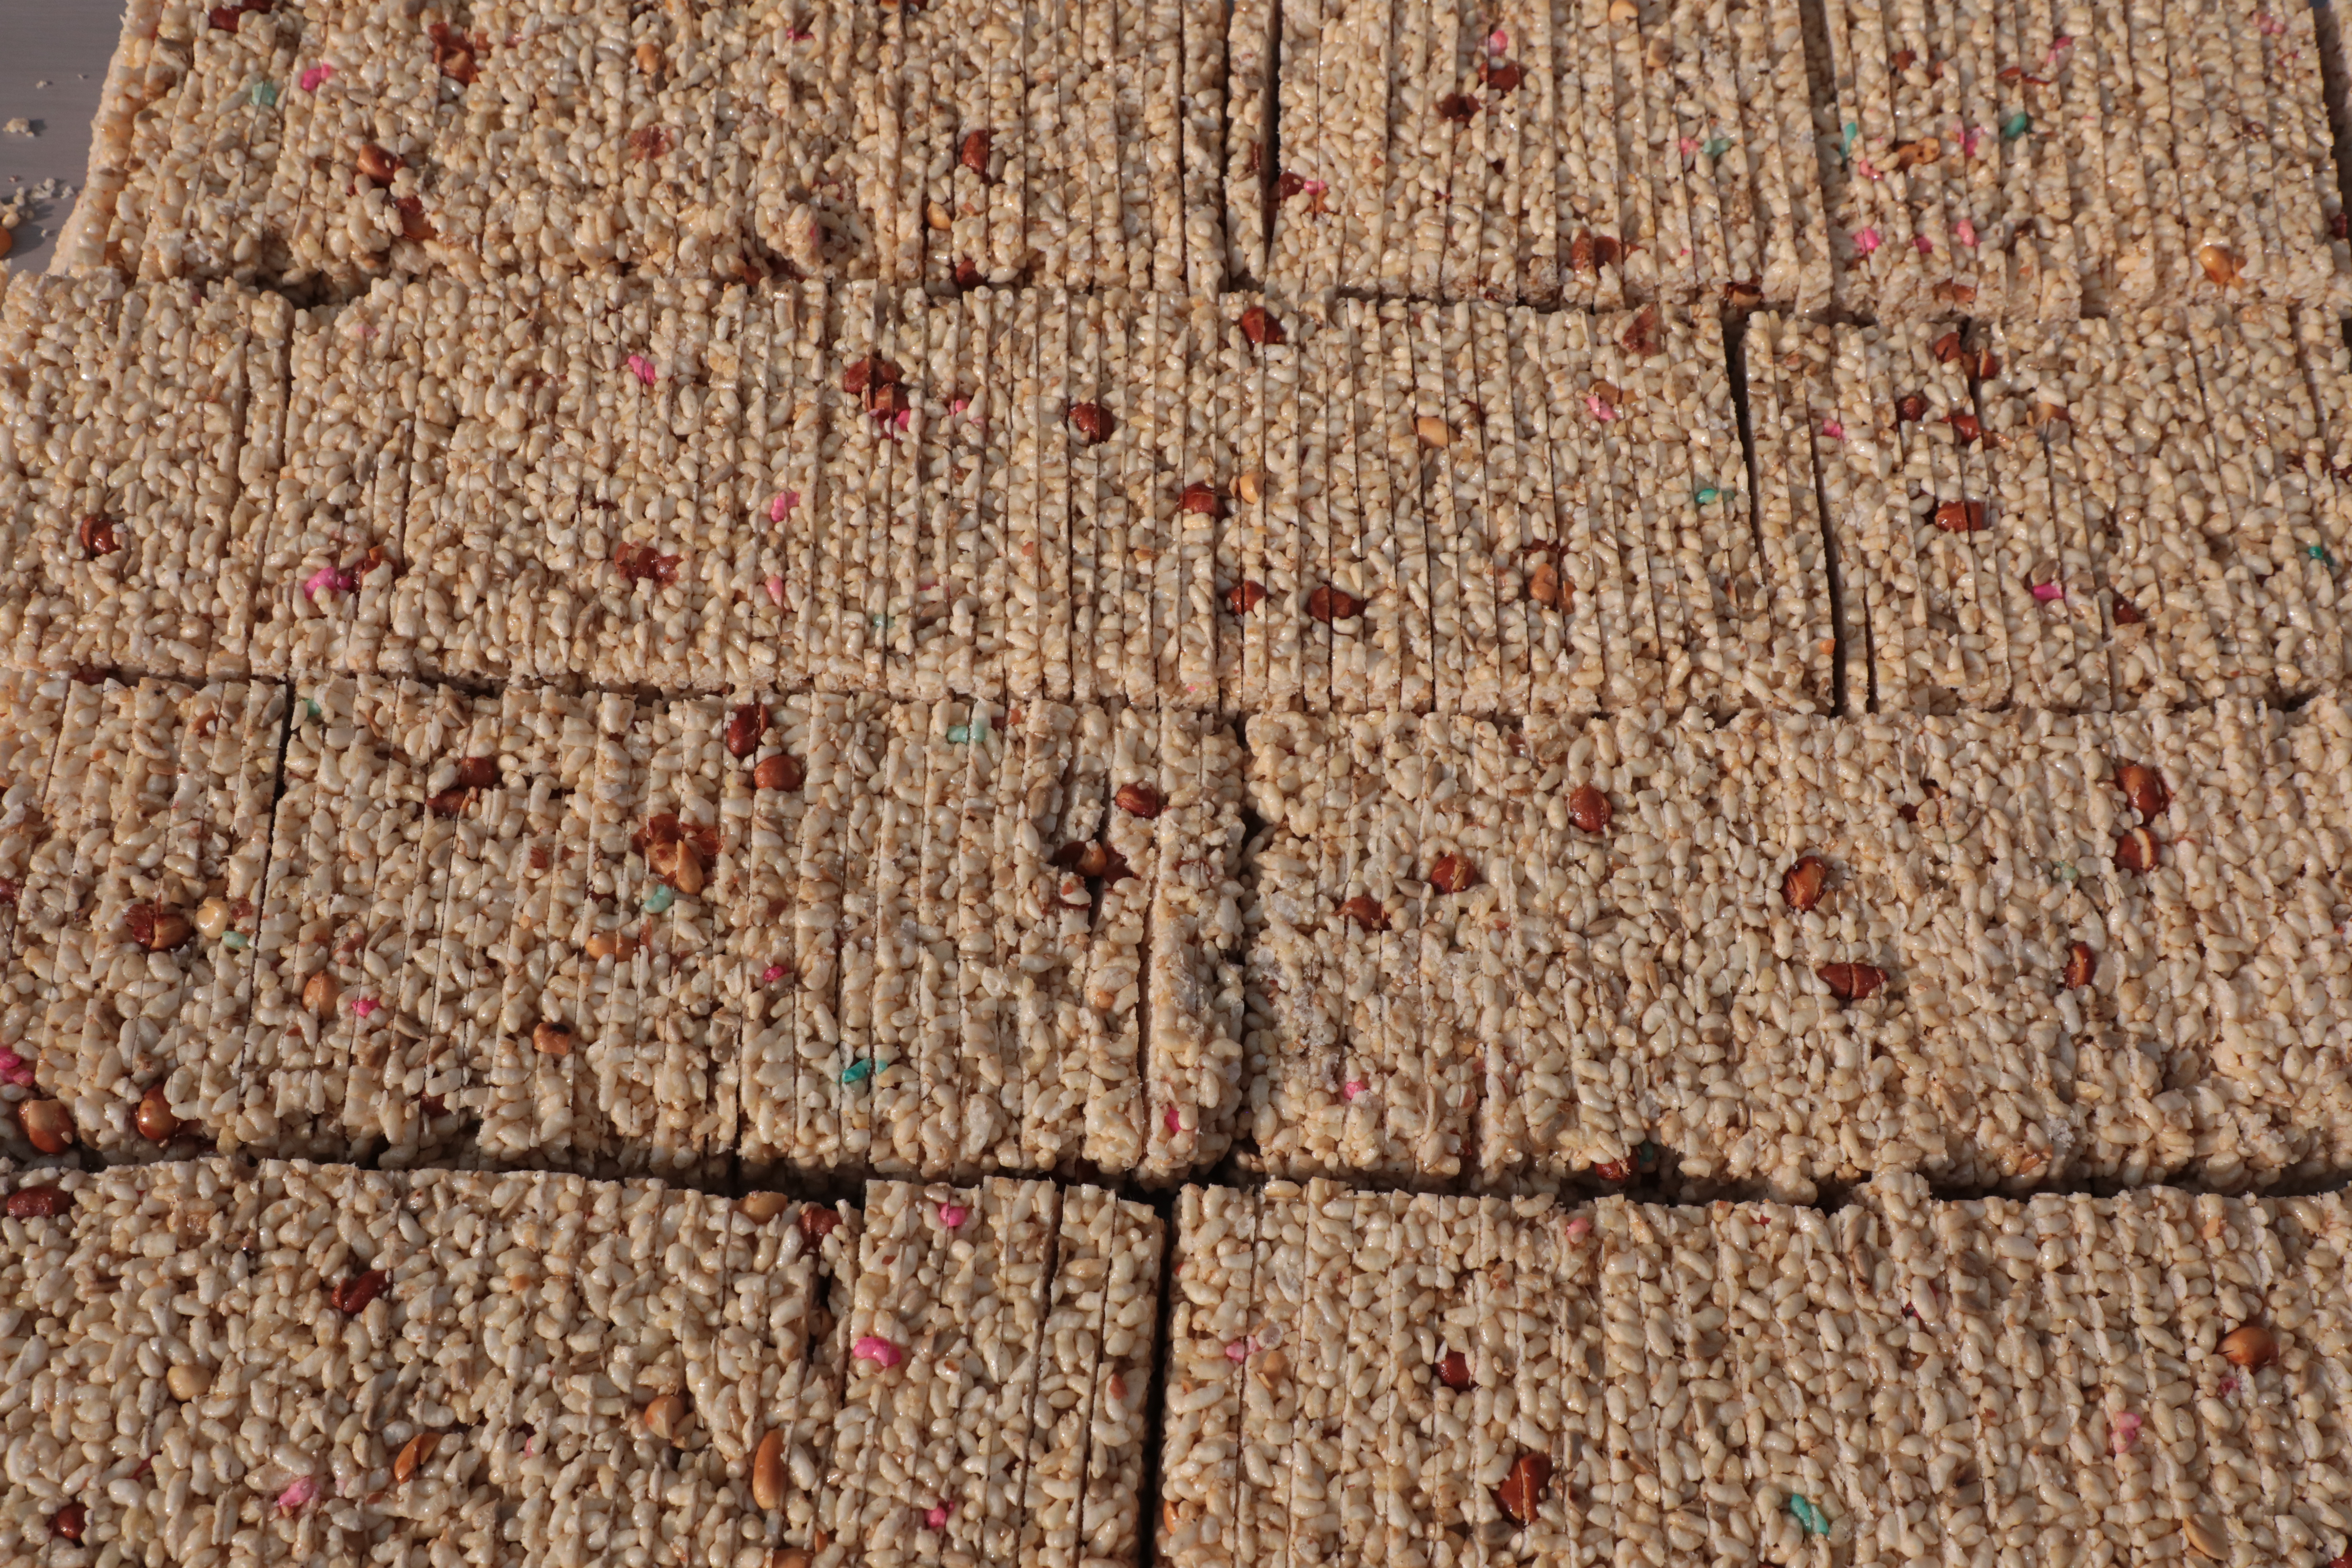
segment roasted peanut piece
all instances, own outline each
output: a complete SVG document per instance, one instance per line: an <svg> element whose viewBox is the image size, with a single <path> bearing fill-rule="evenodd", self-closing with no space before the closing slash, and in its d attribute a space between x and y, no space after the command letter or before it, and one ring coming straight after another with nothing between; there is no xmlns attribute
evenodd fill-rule
<svg viewBox="0 0 2352 1568"><path fill-rule="evenodd" d="M5 1205L7 1215L16 1218L57 1217L68 1213L72 1205L71 1194L59 1186L45 1184L21 1188L8 1196Z"/></svg>
<svg viewBox="0 0 2352 1568"><path fill-rule="evenodd" d="M758 703L742 703L732 709L726 722L724 740L729 754L739 760L747 757L754 751L768 724L768 715L764 707Z"/></svg>
<svg viewBox="0 0 2352 1568"><path fill-rule="evenodd" d="M177 1134L183 1124L171 1107L165 1088L159 1083L146 1090L140 1100L136 1113L136 1124L140 1132L148 1142L160 1144L169 1141Z"/></svg>
<svg viewBox="0 0 2352 1568"><path fill-rule="evenodd" d="M782 1436L780 1431L771 1430L761 1437L753 1458L751 1485L754 1502L762 1511L772 1511L782 1506L784 1497L786 1472Z"/></svg>
<svg viewBox="0 0 2352 1568"><path fill-rule="evenodd" d="M1446 1352L1438 1363L1434 1370L1437 1380L1448 1388L1458 1391L1469 1389L1473 1381L1471 1369L1466 1355L1458 1350Z"/></svg>
<svg viewBox="0 0 2352 1568"><path fill-rule="evenodd" d="M359 149L356 159L358 171L362 176L380 188L389 186L399 170L405 166L404 159L373 142L367 142Z"/></svg>
<svg viewBox="0 0 2352 1568"><path fill-rule="evenodd" d="M737 1211L756 1224L764 1224L784 1212L790 1206L790 1200L783 1194L762 1190L744 1194L737 1203Z"/></svg>
<svg viewBox="0 0 2352 1568"><path fill-rule="evenodd" d="M1444 448L1450 446L1454 433L1444 421L1433 416L1421 416L1413 421L1416 434L1422 445L1433 448Z"/></svg>
<svg viewBox="0 0 2352 1568"><path fill-rule="evenodd" d="M1141 782L1131 782L1121 786L1115 795L1115 802L1122 811L1143 819L1156 818L1164 810L1165 801L1160 791L1154 786Z"/></svg>
<svg viewBox="0 0 2352 1568"><path fill-rule="evenodd" d="M1307 598L1307 612L1311 618L1327 624L1352 618L1360 615L1366 606L1366 601L1332 585L1325 584L1313 589Z"/></svg>
<svg viewBox="0 0 2352 1568"><path fill-rule="evenodd" d="M656 1397L646 1405L641 1413L641 1420L646 1430L666 1442L675 1444L685 1428L687 1414L686 1401L677 1394L667 1394Z"/></svg>
<svg viewBox="0 0 2352 1568"><path fill-rule="evenodd" d="M538 1054L552 1058L567 1057L572 1053L576 1038L575 1032L567 1025L553 1020L542 1020L534 1026L532 1037L533 1048Z"/></svg>
<svg viewBox="0 0 2352 1568"><path fill-rule="evenodd" d="M169 952L184 944L192 937L194 929L186 918L169 905L154 902L143 902L131 905L126 914L126 923L132 940L148 952Z"/></svg>
<svg viewBox="0 0 2352 1568"><path fill-rule="evenodd" d="M1825 889L1830 869L1819 857L1807 854L1790 866L1784 874L1782 887L1784 901L1790 909L1801 913L1809 911L1818 905Z"/></svg>
<svg viewBox="0 0 2352 1568"><path fill-rule="evenodd" d="M1857 1001L1865 999L1884 987L1886 976L1883 971L1872 965L1849 963L1832 963L1818 966L1817 973L1830 991L1842 1001Z"/></svg>
<svg viewBox="0 0 2352 1568"><path fill-rule="evenodd" d="M1514 1462L1503 1484L1495 1489L1496 1501L1508 1517L1524 1527L1533 1521L1552 1474L1552 1462L1547 1455L1524 1451Z"/></svg>
<svg viewBox="0 0 2352 1568"><path fill-rule="evenodd" d="M2154 768L2140 763L2126 763L2117 769L2116 783L2130 804L2145 822L2152 821L2168 808L2170 801L2169 792L2159 773Z"/></svg>
<svg viewBox="0 0 2352 1568"><path fill-rule="evenodd" d="M71 1118L64 1105L57 1100L39 1099L19 1101L17 1111L20 1125L27 1139L38 1152L47 1154L61 1153L76 1142L76 1133Z"/></svg>
<svg viewBox="0 0 2352 1568"><path fill-rule="evenodd" d="M2145 873L2152 870L2158 865L2160 847L2147 829L2143 826L2130 829L2117 837L2114 852L2115 862L2120 868Z"/></svg>
<svg viewBox="0 0 2352 1568"><path fill-rule="evenodd" d="M1456 894L1474 885L1478 879L1477 872L1468 860L1457 854L1448 854L1440 858L1432 868L1429 874L1430 882L1441 891L1449 894Z"/></svg>
<svg viewBox="0 0 2352 1568"><path fill-rule="evenodd" d="M166 1373L167 1387L173 1397L183 1403L203 1397L209 1390L213 1375L205 1368L189 1363L174 1363Z"/></svg>
<svg viewBox="0 0 2352 1568"><path fill-rule="evenodd" d="M1234 584L1225 592L1225 600L1228 609L1237 616L1247 615L1265 599L1267 590L1261 584L1252 580Z"/></svg>
<svg viewBox="0 0 2352 1568"><path fill-rule="evenodd" d="M394 1476L396 1484L404 1484L409 1480L419 1466L429 1462L442 1439L438 1431L424 1431L415 1435L401 1448L394 1462Z"/></svg>
<svg viewBox="0 0 2352 1568"><path fill-rule="evenodd" d="M303 1007L314 1016L323 1018L332 1014L341 996L341 984L331 973L323 970L313 973L305 983L301 994Z"/></svg>
<svg viewBox="0 0 2352 1568"><path fill-rule="evenodd" d="M1599 834L1608 830L1612 817L1612 807L1606 795L1588 783L1579 786L1570 794L1567 807L1570 819L1576 827L1587 833Z"/></svg>
<svg viewBox="0 0 2352 1568"><path fill-rule="evenodd" d="M798 760L785 753L778 752L764 758L754 767L753 779L755 787L761 790L793 791L800 789L804 782L804 769Z"/></svg>
<svg viewBox="0 0 2352 1568"><path fill-rule="evenodd" d="M1366 894L1359 894L1343 902L1339 913L1363 929L1377 931L1389 930L1389 920L1380 901Z"/></svg>
<svg viewBox="0 0 2352 1568"><path fill-rule="evenodd" d="M1072 405L1068 416L1070 423L1085 445L1090 447L1101 444L1113 433L1114 422L1110 413L1097 403L1086 402Z"/></svg>
<svg viewBox="0 0 2352 1568"><path fill-rule="evenodd" d="M2235 1329L2220 1342L2220 1352L2232 1364L2252 1371L2267 1367L2276 1361L2279 1350L2275 1336L2261 1323L2246 1323Z"/></svg>
<svg viewBox="0 0 2352 1568"><path fill-rule="evenodd" d="M1260 346L1271 344L1278 345L1286 342L1286 333L1280 322L1264 306L1251 306L1243 311L1239 323L1245 337L1254 344Z"/></svg>
<svg viewBox="0 0 2352 1568"><path fill-rule="evenodd" d="M2064 971L2064 984L2067 989L2086 989L2092 983L2096 971L2097 956L2095 951L2086 942L2077 941L2071 943Z"/></svg>

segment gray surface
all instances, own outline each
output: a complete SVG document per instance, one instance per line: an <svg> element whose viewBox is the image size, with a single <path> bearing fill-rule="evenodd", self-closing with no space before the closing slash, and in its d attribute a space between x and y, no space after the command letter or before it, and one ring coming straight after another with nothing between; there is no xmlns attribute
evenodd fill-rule
<svg viewBox="0 0 2352 1568"><path fill-rule="evenodd" d="M100 0L0 0L0 122L20 116L31 119L38 134L30 138L0 133L0 199L54 177L79 192L87 165L90 129L108 63L121 24L121 6ZM16 269L39 270L47 267L55 236L70 211L72 196L39 203L15 234L16 245L5 264Z"/></svg>

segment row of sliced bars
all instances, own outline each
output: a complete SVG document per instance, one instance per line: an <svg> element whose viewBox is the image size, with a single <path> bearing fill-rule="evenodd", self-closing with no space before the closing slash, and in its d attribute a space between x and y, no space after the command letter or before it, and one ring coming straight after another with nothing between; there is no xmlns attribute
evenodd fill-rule
<svg viewBox="0 0 2352 1568"><path fill-rule="evenodd" d="M14 501L0 544L0 647L25 664L179 675L354 673L709 691L751 684L931 700L954 696L1303 711L1585 712L1654 708L1829 710L1836 690L1830 569L1806 498L1780 493L1754 509L1721 328L1650 307L1602 317L1482 306L982 290L947 302L868 286L384 282L352 304L284 315L272 297L91 278L18 280L0 318L0 479ZM266 345L151 340L194 315L277 323ZM160 416L184 405L191 433Z"/></svg>
<svg viewBox="0 0 2352 1568"><path fill-rule="evenodd" d="M0 1546L13 1561L550 1565L631 1558L709 1568L796 1562L820 1568L940 1562L1135 1564L1146 1457L1141 1416L1153 1367L1162 1238L1156 1215L1095 1188L992 1179L967 1187L873 1184L857 1205L721 1197L651 1182L451 1170L408 1173L208 1157L107 1172L9 1170L0 1282L0 1340L8 1359L0 1428L20 1462L0 1487Z"/></svg>
<svg viewBox="0 0 2352 1568"><path fill-rule="evenodd" d="M0 844L10 898L1 1096L60 1105L79 1144L111 1160L152 1158L189 1143L278 1155L551 1166L593 1174L716 1174L738 1156L752 1170L961 1176L1077 1168L1174 1176L1222 1157L1239 1100L1241 764L1233 733L1196 715L1034 703L1022 710L757 693L683 702L511 688L497 697L371 677L281 685L15 676L0 732L16 764Z"/></svg>
<svg viewBox="0 0 2352 1568"><path fill-rule="evenodd" d="M2238 695L2290 702L2342 686L2348 672L2344 607L2352 534L2352 361L2339 322L2319 310L2200 306L2054 325L1908 322L1884 327L1819 327L1759 314L1747 324L1744 361L1759 468L1781 477L1758 511L1803 517L1808 490L1816 493L1841 584L1839 636L1849 708L1914 713L2023 707L2077 711L2160 708Z"/></svg>
<svg viewBox="0 0 2352 1568"><path fill-rule="evenodd" d="M2189 7L2122 0L2087 5L2022 0L1983 5L1827 0L1808 15L1839 306L1887 320L1965 310L1995 320L2054 321L2248 297L2341 311L2352 281L2313 9L2247 0Z"/></svg>
<svg viewBox="0 0 2352 1568"><path fill-rule="evenodd" d="M2341 1195L2252 1200L2157 1188L2117 1195L1936 1202L1917 1177L1880 1177L1833 1212L1755 1202L1670 1208L1610 1198L1594 1205L1356 1191L1328 1181L1184 1189L1179 1204L1156 1561L1185 1568L1374 1562L1587 1568L1634 1563L1910 1564L2005 1554L2020 1561L2325 1564L2352 1541L2352 1467L2343 1395L2352 1382L2352 1321L2343 1306L2352 1217Z"/></svg>
<svg viewBox="0 0 2352 1568"><path fill-rule="evenodd" d="M1441 718L1249 720L1251 805L1266 825L1244 856L1247 984L1240 1158L1265 1173L1513 1190L1583 1180L1680 1179L1690 1192L1762 1189L1808 1202L1819 1187L1896 1170L1974 1187L2190 1178L2226 1188L2320 1177L2344 1167L2345 1047L2352 1038L2352 898L2342 877L2352 830L2352 706L2332 694L2289 713L2242 698L2175 712L1895 717L1535 721L1519 729Z"/></svg>
<svg viewBox="0 0 2352 1568"><path fill-rule="evenodd" d="M695 7L646 7L616 0L450 0L423 7L385 0L291 0L212 8L191 0L140 0L129 6L95 126L89 184L61 248L63 262L147 279L226 279L350 293L385 275L479 277L640 273L685 279L832 278L954 289L979 282L1207 292L1222 288L1225 21L1216 5L1150 6L1136 0L953 0L879 6L747 1Z"/></svg>
<svg viewBox="0 0 2352 1568"><path fill-rule="evenodd" d="M201 1138L260 1152L553 1164L591 1173L760 1169L945 1176L1092 1167L1156 1179L1207 1168L1232 1150L1266 1173L1534 1187L1671 1166L1678 1180L1804 1193L1884 1169L1981 1185L2183 1175L2224 1185L2323 1176L2352 1162L2335 1131L2352 999L2342 867L2352 846L2352 708L2330 694L2291 713L2241 698L2176 712L1646 721L1259 717L1248 725L1248 800L1265 829L1243 846L1244 762L1232 732L1176 712L760 696L675 702L517 689L488 698L410 682L136 684L16 674L8 691L4 1099L60 1107L76 1140L110 1159L146 1159Z"/></svg>
<svg viewBox="0 0 2352 1568"><path fill-rule="evenodd" d="M1969 310L1990 320L2058 321L2122 313L2156 302L2261 300L2341 310L2352 287L2313 11L2249 0L2200 7L2012 0L1988 6L1773 0L1727 10L1686 0L1512 0L1498 6L1396 0L1237 5L1229 55L1234 125L1225 199L1234 277L1295 290L1337 288L1392 298L1508 300L1605 309L1643 301L1766 303L1810 315L1832 306L1886 321Z"/></svg>
<svg viewBox="0 0 2352 1568"><path fill-rule="evenodd" d="M1234 274L1294 293L1335 289L1388 297L1616 309L1643 301L1771 303L1811 314L1832 302L1832 245L1808 85L1801 7L1792 0L1768 0L1727 11L1686 0L1512 0L1485 6L1410 0L1289 0L1259 5L1279 30L1279 71L1269 84L1249 70L1236 19L1229 92L1238 127L1253 91L1268 100L1258 112L1278 126L1279 165L1255 181L1271 220L1262 236L1235 220Z"/></svg>

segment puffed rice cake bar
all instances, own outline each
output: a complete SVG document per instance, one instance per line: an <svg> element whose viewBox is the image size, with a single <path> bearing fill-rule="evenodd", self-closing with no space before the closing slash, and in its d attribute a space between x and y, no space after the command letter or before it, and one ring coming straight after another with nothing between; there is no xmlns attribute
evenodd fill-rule
<svg viewBox="0 0 2352 1568"><path fill-rule="evenodd" d="M1875 1177L1834 1213L1754 1201L1687 1207L1377 1194L1276 1182L1257 1192L1188 1187L1180 1194L1160 1550L1172 1563L1327 1562L1375 1552L1437 1563L1823 1561L1891 1564L1936 1560L1960 1542L2090 1563L2155 1555L2243 1563L2322 1561L2347 1542L2342 1440L2329 1409L2344 1349L2325 1305L2340 1285L2343 1216L2338 1197L2244 1199L2158 1188L2116 1195L1935 1202L1916 1177Z"/></svg>
<svg viewBox="0 0 2352 1568"><path fill-rule="evenodd" d="M205 685L17 674L8 717L5 837L9 1100L41 1100L85 1149L110 1161L153 1159L202 1134L232 1151L304 1157L360 1152L387 1166L542 1163L594 1175L715 1176L740 1154L755 1172L987 1174L1085 1167L1167 1178L1212 1165L1225 1153L1241 1093L1241 757L1229 730L1187 710L737 694L674 701L511 685L497 695L371 676Z"/></svg>
<svg viewBox="0 0 2352 1568"><path fill-rule="evenodd" d="M1235 1156L1265 1173L1513 1189L1671 1172L1696 1191L1752 1183L1809 1200L1817 1184L1897 1169L1979 1187L2196 1177L2231 1187L2331 1169L2347 905L2337 875L2346 706L2331 694L2288 713L2247 699L2149 715L1742 716L1728 723L1544 721L1513 730L1435 716L1367 723L1273 714L1250 723L1249 801L1264 826L1244 854L1244 1014Z"/></svg>
<svg viewBox="0 0 2352 1568"><path fill-rule="evenodd" d="M1731 13L1686 5L1557 0L1486 7L1327 0L1277 8L1278 70L1264 83L1264 13L1236 8L1228 54L1235 131L1225 199L1234 276L1303 297L1335 289L1363 295L1612 310L1646 302L1785 306L1811 315L1832 300L1829 213L1815 140L1800 6L1780 1ZM1259 124L1279 125L1280 167L1255 156Z"/></svg>
<svg viewBox="0 0 2352 1568"><path fill-rule="evenodd" d="M1885 5L1876 0L1826 0L1810 44L1820 78L1814 100L1837 304L1889 321L1963 311L1981 319L2050 323L2231 298L2339 311L2352 280L2321 81L2321 41L2311 13L2248 0L2188 11L2151 5Z"/></svg>
<svg viewBox="0 0 2352 1568"><path fill-rule="evenodd" d="M85 201L60 257L70 268L355 292L380 277L579 276L615 271L682 279L858 278L942 290L1027 281L1214 293L1225 278L1223 165L1226 25L1217 7L958 0L926 5L797 8L754 0L687 13L635 10L617 0L464 1L423 12L377 0L289 0L277 5L212 7L175 1L132 7L102 97Z"/></svg>
<svg viewBox="0 0 2352 1568"><path fill-rule="evenodd" d="M0 302L0 412L9 416L0 480L17 495L5 633L17 663L180 676L341 674L719 694L744 686L1011 701L1033 697L1198 710L1588 713L1628 705L1828 708L1829 563L1796 512L1765 533L1752 504L1721 327L1653 309L1598 318L1471 305L980 289L952 301L866 285L383 279L350 302L289 313L275 298L216 285L205 311L258 325L222 349L229 390L178 396L202 421L158 427L129 396L186 298L176 287L25 278ZM182 552L219 544L152 492L186 487L227 529L220 572L195 572ZM96 429L148 454L99 488L65 432Z"/></svg>
<svg viewBox="0 0 2352 1568"><path fill-rule="evenodd" d="M0 1327L11 1366L4 1421L13 1452L40 1461L0 1488L0 1531L38 1561L116 1547L175 1560L585 1563L615 1550L717 1567L797 1549L824 1564L898 1559L885 1539L901 1531L908 1561L945 1552L1007 1563L1036 1518L1103 1565L1138 1562L1143 1399L1152 1374L1161 1236L1155 1215L1093 1188L992 1180L977 1190L874 1184L858 1205L797 1202L760 1191L736 1201L653 1182L457 1171L396 1173L212 1157L101 1172L8 1170ZM1079 1345L1080 1419L1068 1424L1045 1366L1061 1344ZM1031 1479L1051 1467L1052 1506Z"/></svg>
<svg viewBox="0 0 2352 1568"><path fill-rule="evenodd" d="M1809 326L1759 314L1748 326L1746 372L1760 459L1776 445L1821 489L1824 531L1842 587L1836 640L1847 652L1845 701L1887 712L1948 712L2012 706L2058 711L2124 711L2247 696L2292 704L2345 679L2342 436L2347 356L2330 320L2315 311L2200 304L2065 323L1909 321L1871 328Z"/></svg>

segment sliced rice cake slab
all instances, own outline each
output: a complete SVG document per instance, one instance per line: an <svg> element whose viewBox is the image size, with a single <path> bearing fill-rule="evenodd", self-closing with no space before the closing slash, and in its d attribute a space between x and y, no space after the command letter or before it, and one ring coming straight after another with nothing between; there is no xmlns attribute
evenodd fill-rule
<svg viewBox="0 0 2352 1568"><path fill-rule="evenodd" d="M1253 1354L1249 1342L1260 1295L1254 1282L1260 1197L1230 1188L1187 1186L1178 1195L1175 1278L1179 1282L1169 1321L1169 1386L1173 1398L1163 1426L1159 1462L1161 1506L1154 1555L1175 1564L1235 1564L1235 1510L1245 1481L1239 1448L1244 1430L1244 1381ZM1102 1311L1108 1312L1110 1259L1107 1253L1087 1255L1101 1279ZM1116 1201L1104 1194L1100 1222L1104 1243L1109 1243L1118 1224ZM1098 1372L1081 1401L1091 1413L1106 1382Z"/></svg>
<svg viewBox="0 0 2352 1568"><path fill-rule="evenodd" d="M1148 1385L1155 1363L1158 1300L1164 1240L1161 1220L1146 1205L1120 1199L1113 1208L1098 1380L1089 1427L1089 1450L1081 1529L1087 1551L1114 1563L1131 1564L1140 1561L1144 1472L1148 1462L1146 1409Z"/></svg>
<svg viewBox="0 0 2352 1568"><path fill-rule="evenodd" d="M1110 1241L1118 1200L1100 1189L1079 1185L1064 1194L1040 1331L1033 1396L1027 1411L1018 1542L1021 1558L1054 1568L1076 1568L1082 1547L1084 1487L1090 1426L1100 1366ZM1215 1211L1192 1190L1179 1199L1180 1237L1193 1237ZM1188 1305L1172 1307L1170 1330L1172 1358L1190 1346ZM1228 1282L1213 1275L1201 1305L1212 1307ZM1168 1433L1166 1454L1181 1447L1180 1427ZM1229 1255L1229 1246L1202 1253L1202 1261Z"/></svg>

